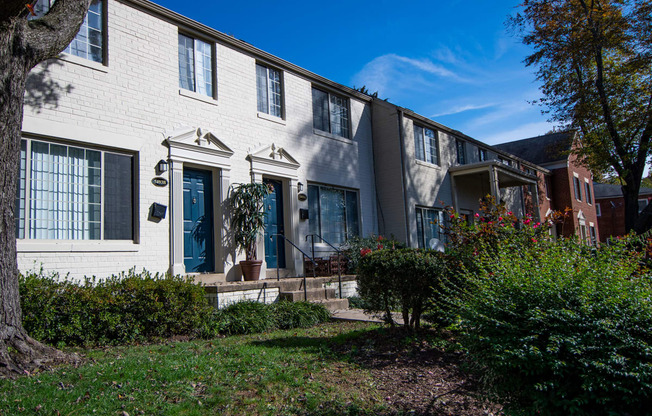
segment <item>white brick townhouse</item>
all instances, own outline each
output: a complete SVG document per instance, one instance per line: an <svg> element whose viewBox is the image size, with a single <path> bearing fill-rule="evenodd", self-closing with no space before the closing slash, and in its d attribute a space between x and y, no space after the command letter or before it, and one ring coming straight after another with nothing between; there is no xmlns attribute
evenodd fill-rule
<svg viewBox="0 0 652 416"><path fill-rule="evenodd" d="M230 185L253 181L270 183L275 191L266 204L269 225L257 253L269 270L278 266L289 276L303 273L303 256L287 244L277 252L270 235L279 232L307 251L307 234L319 234L335 245L351 236L378 233L372 143L371 98L305 70L226 35L145 0L94 0L81 32L60 58L43 63L30 74L25 104L19 190L16 202L17 250L21 272L42 268L77 277L88 275L105 276L131 268L179 274L205 272L223 274L226 280L239 280L238 258L230 238L226 201ZM37 9L47 10L49 0L39 0Z"/></svg>

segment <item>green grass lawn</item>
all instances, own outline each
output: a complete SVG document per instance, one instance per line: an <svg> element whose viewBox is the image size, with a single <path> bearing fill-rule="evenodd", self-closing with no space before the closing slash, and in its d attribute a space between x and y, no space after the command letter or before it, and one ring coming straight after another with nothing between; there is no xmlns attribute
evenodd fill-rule
<svg viewBox="0 0 652 416"><path fill-rule="evenodd" d="M206 341L180 342L76 351L87 360L79 368L67 367L14 380L0 380L0 415L30 414L57 415L129 415L339 415L377 414L384 410L382 398L377 397L369 372L354 365L347 355L333 352L337 346L352 339L363 337L378 326L362 323L328 323L309 329L278 331L272 333L222 338Z"/></svg>

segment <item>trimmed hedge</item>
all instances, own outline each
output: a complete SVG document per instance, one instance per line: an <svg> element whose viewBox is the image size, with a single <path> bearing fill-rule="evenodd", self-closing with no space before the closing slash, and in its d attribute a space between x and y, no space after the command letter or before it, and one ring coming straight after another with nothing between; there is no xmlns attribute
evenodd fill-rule
<svg viewBox="0 0 652 416"><path fill-rule="evenodd" d="M136 273L132 270L104 280L88 278L79 283L60 279L58 275L45 276L33 273L19 278L23 324L29 334L37 340L56 346L74 345L85 346L130 343L182 335L194 337L210 338L219 335L247 334L272 330L312 326L330 319L330 313L321 305L299 302L295 303L281 302L269 305L253 302L240 302L218 311L208 304L203 288L190 279L157 274L153 275L148 272Z"/></svg>
<svg viewBox="0 0 652 416"><path fill-rule="evenodd" d="M446 275L446 263L443 253L434 251L404 248L406 249L382 249L377 251L369 252L362 257L358 265L358 293L365 306L365 310L376 313L384 313L386 320L393 324L390 311L399 310L403 313L404 325L408 328L419 328L421 317L428 303L436 297L442 280Z"/></svg>

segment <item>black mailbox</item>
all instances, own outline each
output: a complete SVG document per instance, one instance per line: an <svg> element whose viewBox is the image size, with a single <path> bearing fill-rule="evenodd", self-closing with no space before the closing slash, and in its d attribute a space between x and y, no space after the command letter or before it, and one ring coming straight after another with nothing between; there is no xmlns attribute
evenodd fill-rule
<svg viewBox="0 0 652 416"><path fill-rule="evenodd" d="M164 219L166 215L167 206L157 203L153 203L151 207L151 217L153 218L160 219Z"/></svg>

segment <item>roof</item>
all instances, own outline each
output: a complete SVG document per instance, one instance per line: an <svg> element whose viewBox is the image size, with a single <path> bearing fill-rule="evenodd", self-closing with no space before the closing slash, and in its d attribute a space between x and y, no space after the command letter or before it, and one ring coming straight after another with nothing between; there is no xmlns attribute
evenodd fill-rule
<svg viewBox="0 0 652 416"><path fill-rule="evenodd" d="M494 147L513 154L539 165L555 162L562 160L566 160L570 151L574 134L571 130L543 135L496 145Z"/></svg>
<svg viewBox="0 0 652 416"><path fill-rule="evenodd" d="M596 183L594 182L593 186L594 190L594 195L595 199L617 198L623 196L622 189L621 185L608 184ZM652 188L641 187L639 191L639 195L652 195Z"/></svg>

